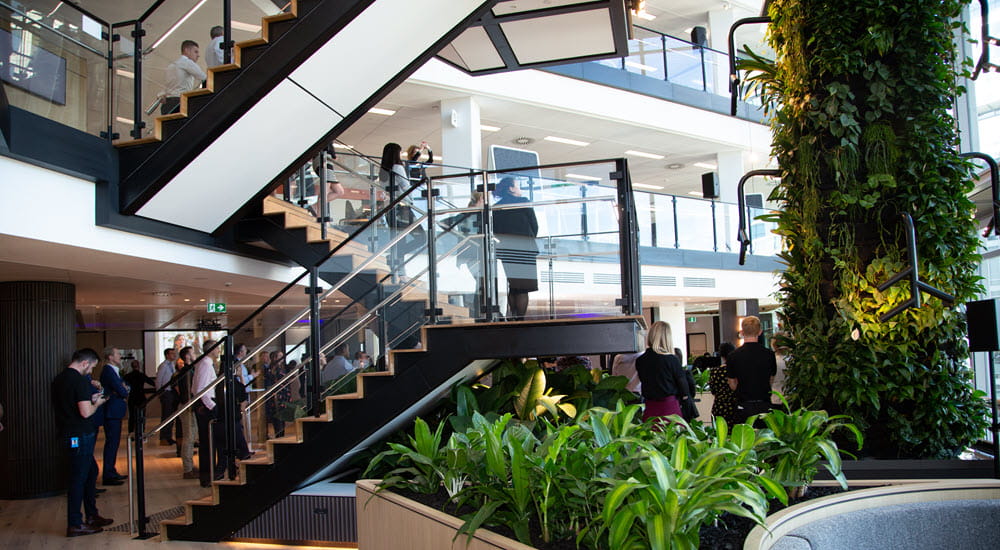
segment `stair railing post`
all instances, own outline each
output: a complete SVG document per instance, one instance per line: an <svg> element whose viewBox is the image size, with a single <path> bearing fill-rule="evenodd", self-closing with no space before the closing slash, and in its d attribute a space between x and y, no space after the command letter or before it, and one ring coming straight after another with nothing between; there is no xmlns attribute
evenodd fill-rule
<svg viewBox="0 0 1000 550"><path fill-rule="evenodd" d="M491 215L492 193L496 185L488 181L489 174L484 171L479 174L483 182L479 189L483 194L483 209L481 225L481 229L483 236L482 255L482 274L484 285L484 292L482 308L488 322L493 322L497 320L498 307L497 286L495 267L495 253L493 239L493 225Z"/></svg>
<svg viewBox="0 0 1000 550"><path fill-rule="evenodd" d="M235 386L234 367L235 361L233 336L230 332L225 338L224 351L225 357L223 362L224 376L224 415L225 421L224 432L226 445L223 452L226 462L228 476L230 480L235 479L236 475L235 460L237 454L236 424L238 416L235 395Z"/></svg>
<svg viewBox="0 0 1000 550"><path fill-rule="evenodd" d="M134 443L135 447L135 466L134 477L136 497L136 521L138 534L136 539L143 540L156 536L158 533L146 531L148 520L146 513L144 471L143 440L145 416L145 404L136 410L137 414L135 425Z"/></svg>
<svg viewBox="0 0 1000 550"><path fill-rule="evenodd" d="M319 182L319 197L318 201L319 205L317 212L319 219L321 231L321 239L326 240L328 236L327 224L331 221L329 209L328 198L327 167L327 155L326 148L318 154L318 166L317 175Z"/></svg>
<svg viewBox="0 0 1000 550"><path fill-rule="evenodd" d="M233 46L232 35L232 9L231 0L223 0L223 40L222 44L223 56L223 63L228 64L232 63L232 50Z"/></svg>
<svg viewBox="0 0 1000 550"><path fill-rule="evenodd" d="M305 174L305 164L299 168L297 172L298 186L298 192L299 198L297 203L301 208L306 208L308 204L306 197Z"/></svg>
<svg viewBox="0 0 1000 550"><path fill-rule="evenodd" d="M134 29L131 34L134 42L133 54L134 66L133 93L133 129L129 134L135 139L141 139L144 125L143 119L142 90L142 59L143 55L142 48L142 37L146 34L139 19L134 24Z"/></svg>
<svg viewBox="0 0 1000 550"><path fill-rule="evenodd" d="M424 175L424 183L426 187L421 193L427 198L427 223L428 227L427 234L428 275L429 279L428 284L429 299L426 314L431 325L436 324L443 311L437 307L437 287L436 254L435 221L436 217L435 208L435 200L440 190L434 188L433 181Z"/></svg>
<svg viewBox="0 0 1000 550"><path fill-rule="evenodd" d="M320 298L322 290L319 285L318 266L312 266L310 270L310 286L305 292L309 293L310 323L310 364L306 372L308 389L308 411L311 416L319 416L320 380L320 371L321 365L320 361L321 335L321 321Z"/></svg>

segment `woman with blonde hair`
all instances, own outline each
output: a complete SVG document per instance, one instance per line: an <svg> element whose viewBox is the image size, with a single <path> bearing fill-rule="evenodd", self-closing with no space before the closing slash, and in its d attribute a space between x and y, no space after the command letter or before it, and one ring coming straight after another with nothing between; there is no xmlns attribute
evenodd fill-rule
<svg viewBox="0 0 1000 550"><path fill-rule="evenodd" d="M681 416L681 400L689 398L689 388L683 368L673 351L672 332L669 324L658 320L650 328L647 339L648 348L636 361L636 368L641 384L641 391L645 401L644 420L672 415Z"/></svg>

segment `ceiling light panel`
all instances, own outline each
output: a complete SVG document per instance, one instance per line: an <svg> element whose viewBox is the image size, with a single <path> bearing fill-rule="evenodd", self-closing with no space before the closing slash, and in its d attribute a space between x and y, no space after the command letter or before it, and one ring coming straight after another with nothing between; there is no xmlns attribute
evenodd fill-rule
<svg viewBox="0 0 1000 550"><path fill-rule="evenodd" d="M546 136L544 140L563 144L577 146L582 147L590 145L590 143L577 140L555 136Z"/></svg>
<svg viewBox="0 0 1000 550"><path fill-rule="evenodd" d="M387 116L393 116L397 111L388 109L380 108L371 108L368 112L372 114Z"/></svg>
<svg viewBox="0 0 1000 550"><path fill-rule="evenodd" d="M717 169L718 165L714 163L704 162L696 162L692 164L693 166L705 169L713 170Z"/></svg>
<svg viewBox="0 0 1000 550"><path fill-rule="evenodd" d="M639 151L633 150L628 150L624 152L627 155L635 156L655 160L661 160L666 157L663 155L656 154Z"/></svg>

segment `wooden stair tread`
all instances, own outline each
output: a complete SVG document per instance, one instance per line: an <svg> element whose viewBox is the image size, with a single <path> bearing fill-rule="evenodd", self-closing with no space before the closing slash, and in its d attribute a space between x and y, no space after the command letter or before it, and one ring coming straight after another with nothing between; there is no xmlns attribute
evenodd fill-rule
<svg viewBox="0 0 1000 550"><path fill-rule="evenodd" d="M291 435L278 438L269 439L266 443L275 444L296 444L301 442L297 435Z"/></svg>
<svg viewBox="0 0 1000 550"><path fill-rule="evenodd" d="M192 500L188 500L184 502L185 505L198 506L209 506L217 504L215 499L213 495L211 495L198 499Z"/></svg>
<svg viewBox="0 0 1000 550"><path fill-rule="evenodd" d="M207 88L196 88L196 89L182 93L181 96L182 98L187 97L192 97L210 94L215 92Z"/></svg>
<svg viewBox="0 0 1000 550"><path fill-rule="evenodd" d="M326 397L327 400L355 400L364 398L362 390L357 392L350 393L344 394L338 394Z"/></svg>
<svg viewBox="0 0 1000 550"><path fill-rule="evenodd" d="M165 121L181 119L187 118L186 113L181 112L173 113L156 117L156 121Z"/></svg>
<svg viewBox="0 0 1000 550"><path fill-rule="evenodd" d="M295 9L293 4L293 9L287 12L266 16L261 19L264 23L277 22L288 20L296 18L296 14L294 12Z"/></svg>
<svg viewBox="0 0 1000 550"><path fill-rule="evenodd" d="M153 143L157 143L161 141L158 137L152 136L147 137L135 140L122 141L118 141L114 143L114 147L119 148L128 147L142 145Z"/></svg>
<svg viewBox="0 0 1000 550"><path fill-rule="evenodd" d="M273 464L270 455L266 455L260 458L256 457L246 460L240 461L240 465L269 465Z"/></svg>
<svg viewBox="0 0 1000 550"><path fill-rule="evenodd" d="M161 525L167 525L186 526L191 525L191 522L187 520L187 515L183 515L177 518L160 520L159 523Z"/></svg>
<svg viewBox="0 0 1000 550"><path fill-rule="evenodd" d="M225 72L239 69L241 67L235 63L224 64L215 66L208 69L209 73Z"/></svg>
<svg viewBox="0 0 1000 550"><path fill-rule="evenodd" d="M324 423L331 422L333 419L329 417L329 413L325 413L322 415L317 417L311 416L301 417L296 419L296 422L301 422L305 423L310 422L317 422Z"/></svg>
<svg viewBox="0 0 1000 550"><path fill-rule="evenodd" d="M263 45L268 44L267 40L260 38L255 38L247 40L238 42L234 45L238 49L248 48Z"/></svg>

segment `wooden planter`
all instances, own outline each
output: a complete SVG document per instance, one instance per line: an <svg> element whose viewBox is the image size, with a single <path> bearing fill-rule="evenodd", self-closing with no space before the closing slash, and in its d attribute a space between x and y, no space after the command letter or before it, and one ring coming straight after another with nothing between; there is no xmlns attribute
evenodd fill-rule
<svg viewBox="0 0 1000 550"><path fill-rule="evenodd" d="M464 522L453 516L388 491L375 494L379 480L358 480L356 484L356 495L358 539L358 550L378 550L394 548L404 548L408 550L494 550L499 549L522 550L534 550L532 547L484 529L477 530L470 542L467 535L456 536L458 530Z"/></svg>

